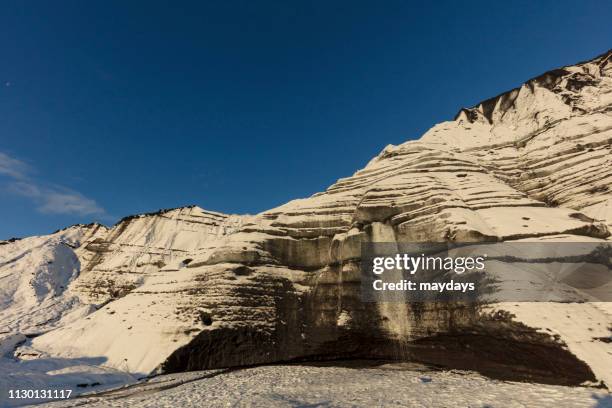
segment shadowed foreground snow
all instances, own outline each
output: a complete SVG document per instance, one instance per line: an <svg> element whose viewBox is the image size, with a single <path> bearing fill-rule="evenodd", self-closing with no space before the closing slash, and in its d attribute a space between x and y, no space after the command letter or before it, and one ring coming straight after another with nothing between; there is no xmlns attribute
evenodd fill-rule
<svg viewBox="0 0 612 408"><path fill-rule="evenodd" d="M244 369L203 371L161 376L145 383L87 397L41 405L55 408L83 406L94 407L208 407L231 406L289 407L376 407L381 406L416 407L612 407L612 396L607 391L588 388L555 386L495 381L471 372L451 371L435 371L397 364L390 364L372 368L354 368L331 366L266 366Z"/></svg>

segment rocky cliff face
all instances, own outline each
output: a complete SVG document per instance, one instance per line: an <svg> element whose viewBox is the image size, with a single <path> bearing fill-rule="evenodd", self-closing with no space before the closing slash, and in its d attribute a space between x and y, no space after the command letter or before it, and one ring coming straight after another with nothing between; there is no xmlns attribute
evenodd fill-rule
<svg viewBox="0 0 612 408"><path fill-rule="evenodd" d="M363 169L309 198L296 200L254 216L229 216L192 207L127 218L103 234L90 236L74 251L82 268L68 289L83 304L96 305L97 311L34 339L32 347L56 356L105 356L109 365L136 372L191 370L303 359L328 359L352 357L403 358L480 371L497 377L567 384L598 380L612 384L612 345L592 338L610 336L612 309L608 304L500 304L485 308L463 304L370 304L361 302L359 265L361 242L470 242L524 240L609 241L612 227L612 165L612 52L589 61L546 73L513 90L459 112L455 120L436 125L418 140L387 147Z"/></svg>

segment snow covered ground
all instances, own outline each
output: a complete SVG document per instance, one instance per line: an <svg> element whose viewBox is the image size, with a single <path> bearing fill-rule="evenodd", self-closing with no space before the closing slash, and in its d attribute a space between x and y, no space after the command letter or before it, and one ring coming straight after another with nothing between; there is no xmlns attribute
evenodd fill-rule
<svg viewBox="0 0 612 408"><path fill-rule="evenodd" d="M25 405L34 402L41 402L34 400L10 399L10 390L66 390L70 390L74 395L93 389L100 390L112 387L117 387L136 382L137 378L129 373L110 368L104 366L104 358L88 358L72 359L43 357L29 360L19 360L6 357L0 357L0 408Z"/></svg>
<svg viewBox="0 0 612 408"><path fill-rule="evenodd" d="M43 404L38 406L58 408L83 406L94 407L209 407L232 406L282 407L478 407L612 407L612 396L608 391L589 388L556 386L496 381L471 372L459 371L438 371L419 366L404 364L387 364L375 367L281 365L239 369L203 371L159 376L147 382L80 398Z"/></svg>

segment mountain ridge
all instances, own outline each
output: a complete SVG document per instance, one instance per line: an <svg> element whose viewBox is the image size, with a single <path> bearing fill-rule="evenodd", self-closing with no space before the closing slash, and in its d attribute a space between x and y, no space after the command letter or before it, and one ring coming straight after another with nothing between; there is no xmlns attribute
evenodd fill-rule
<svg viewBox="0 0 612 408"><path fill-rule="evenodd" d="M574 67L592 63L596 61L603 63L609 61L612 57L612 49L600 54L593 58L581 61L574 64L552 69L531 78L525 81L519 86L500 93L492 97L483 100L470 107L461 107L451 120L453 121L461 120L463 114L468 118L473 115L473 111L485 105L493 105L503 97L519 91L521 87L530 83L541 83L542 79L553 76L560 77L570 73L564 70L566 67ZM238 216L241 215L249 216L251 214L231 214L220 211L216 211L205 209L198 204L188 204L183 206L159 208L158 210L136 213L124 216L111 226L115 226L122 222L133 218L158 215L175 210L198 207L208 212ZM99 224L108 228L109 226L97 221L93 221L90 223L78 223L57 229L50 234L52 234L70 227L80 225ZM0 242L6 242L12 239L21 239L18 237L11 237L10 239L4 240L0 240ZM415 139L407 142L416 141L421 139ZM320 192L312 194L315 195L320 194ZM383 153L383 149L379 155ZM262 213L267 211L265 209ZM428 133L427 131L423 136Z"/></svg>

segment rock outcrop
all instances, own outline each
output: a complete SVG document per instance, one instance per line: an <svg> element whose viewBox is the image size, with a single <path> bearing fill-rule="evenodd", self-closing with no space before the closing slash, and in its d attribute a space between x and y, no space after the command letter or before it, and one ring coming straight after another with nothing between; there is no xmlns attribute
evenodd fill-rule
<svg viewBox="0 0 612 408"><path fill-rule="evenodd" d="M68 289L83 304L95 305L97 311L34 339L32 346L49 354L65 356L105 356L108 365L135 372L192 370L305 359L369 358L410 359L453 367L475 369L495 377L565 384L602 380L612 385L612 344L591 339L610 335L612 308L605 304L503 304L486 307L460 303L374 304L361 302L359 262L362 242L482 242L520 240L609 241L612 223L612 51L590 61L548 72L513 90L459 112L455 120L436 125L418 140L387 147L363 169L329 187L326 191L253 216L230 216L191 207L126 218L103 234L92 235L75 250L82 267ZM569 327L572 315L587 320Z"/></svg>

